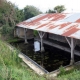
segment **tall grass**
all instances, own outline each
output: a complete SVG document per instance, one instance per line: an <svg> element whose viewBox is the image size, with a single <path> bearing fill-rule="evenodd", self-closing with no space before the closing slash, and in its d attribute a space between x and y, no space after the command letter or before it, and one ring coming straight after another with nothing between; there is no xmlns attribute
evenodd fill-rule
<svg viewBox="0 0 80 80"><path fill-rule="evenodd" d="M77 67L74 67L74 68L68 71L64 71L62 68L60 74L58 76L57 80L80 80L80 69L77 69ZM62 72L62 70L63 70L63 71Z"/></svg>
<svg viewBox="0 0 80 80"><path fill-rule="evenodd" d="M28 66L25 67L21 65L21 61L22 62L18 57L18 51L16 50L10 50L6 43L4 43L4 42L0 40L0 80L44 80L46 79L35 74L32 70L28 68Z"/></svg>

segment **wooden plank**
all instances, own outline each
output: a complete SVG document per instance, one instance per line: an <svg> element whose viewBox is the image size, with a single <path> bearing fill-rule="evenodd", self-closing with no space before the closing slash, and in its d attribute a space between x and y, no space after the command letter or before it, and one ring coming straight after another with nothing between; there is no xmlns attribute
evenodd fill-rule
<svg viewBox="0 0 80 80"><path fill-rule="evenodd" d="M51 46L65 51L71 53L71 49L67 47L54 43L47 40L44 40L43 38L43 43ZM80 56L80 51L74 50L74 54ZM40 39L34 39L37 40L40 42Z"/></svg>

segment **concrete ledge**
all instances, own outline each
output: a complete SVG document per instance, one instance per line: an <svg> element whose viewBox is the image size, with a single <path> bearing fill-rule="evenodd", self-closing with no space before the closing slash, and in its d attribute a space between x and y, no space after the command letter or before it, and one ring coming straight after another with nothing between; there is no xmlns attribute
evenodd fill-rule
<svg viewBox="0 0 80 80"><path fill-rule="evenodd" d="M24 54L19 51L18 57L20 58L32 69L39 75L42 75L50 73L49 72L39 65L34 61ZM5 42L9 48L9 49L13 51L13 50L17 49L16 48L9 44Z"/></svg>
<svg viewBox="0 0 80 80"><path fill-rule="evenodd" d="M38 74L41 75L48 74L49 72L39 65L34 61L27 56L22 53L21 53L18 55L26 64Z"/></svg>
<svg viewBox="0 0 80 80"><path fill-rule="evenodd" d="M21 58L22 58L23 61L31 68L38 74L41 75L45 75L49 77L56 77L60 72L60 70L58 69L51 72L49 72L39 65L34 61L27 56L22 53L21 52L18 56ZM71 65L66 65L68 66L64 66L65 70L67 71L73 68L73 66Z"/></svg>

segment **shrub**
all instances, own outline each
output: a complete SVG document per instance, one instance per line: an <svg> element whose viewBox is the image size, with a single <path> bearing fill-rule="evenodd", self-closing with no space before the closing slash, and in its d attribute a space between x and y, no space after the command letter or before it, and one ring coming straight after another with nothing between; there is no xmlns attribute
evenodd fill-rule
<svg viewBox="0 0 80 80"><path fill-rule="evenodd" d="M5 24L7 25L3 25L1 31L2 34L4 35L8 34L9 35L13 35L13 29L15 28L8 26L10 25Z"/></svg>
<svg viewBox="0 0 80 80"><path fill-rule="evenodd" d="M62 66L61 65L59 69L60 71L59 75L62 75L66 73L64 72L66 72L64 67Z"/></svg>

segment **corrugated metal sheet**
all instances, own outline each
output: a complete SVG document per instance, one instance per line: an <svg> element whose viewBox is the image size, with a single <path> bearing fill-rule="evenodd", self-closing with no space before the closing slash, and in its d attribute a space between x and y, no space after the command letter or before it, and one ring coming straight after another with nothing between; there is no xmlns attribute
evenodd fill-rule
<svg viewBox="0 0 80 80"><path fill-rule="evenodd" d="M65 13L55 13L53 14L41 14L37 16L24 21L16 25L16 26L25 28L32 29L40 31L47 32L55 34L64 36L71 37L75 38L80 39L80 13L69 13L71 14Z"/></svg>

